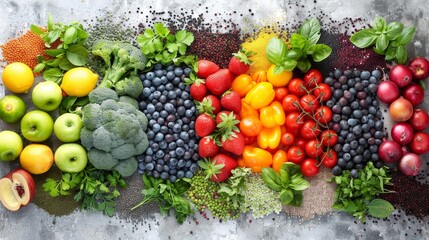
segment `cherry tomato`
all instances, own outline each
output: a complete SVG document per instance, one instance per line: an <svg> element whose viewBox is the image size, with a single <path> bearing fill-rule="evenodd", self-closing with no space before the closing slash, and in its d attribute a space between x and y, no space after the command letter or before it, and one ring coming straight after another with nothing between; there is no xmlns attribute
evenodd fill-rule
<svg viewBox="0 0 429 240"><path fill-rule="evenodd" d="M320 135L321 131L319 126L315 121L311 120L306 120L300 129L300 136L308 140L316 138Z"/></svg>
<svg viewBox="0 0 429 240"><path fill-rule="evenodd" d="M287 132L283 134L281 138L281 142L283 145L289 147L287 146L292 146L294 144L295 140L295 138L293 134L289 132Z"/></svg>
<svg viewBox="0 0 429 240"><path fill-rule="evenodd" d="M282 102L282 101L287 94L288 96L288 91L286 87L279 87L275 89L275 100L280 101L278 102Z"/></svg>
<svg viewBox="0 0 429 240"><path fill-rule="evenodd" d="M294 146L298 146L299 148L304 150L307 142L308 141L302 138L299 138L295 140Z"/></svg>
<svg viewBox="0 0 429 240"><path fill-rule="evenodd" d="M319 103L315 95L308 94L301 97L299 103L301 107L305 112L310 113L314 113L319 106Z"/></svg>
<svg viewBox="0 0 429 240"><path fill-rule="evenodd" d="M274 171L278 172L285 161L286 163L287 161L287 152L283 150L278 150L274 153L273 158L272 168L274 169Z"/></svg>
<svg viewBox="0 0 429 240"><path fill-rule="evenodd" d="M246 145L251 145L257 142L257 136L250 137L245 135L244 136L244 140Z"/></svg>
<svg viewBox="0 0 429 240"><path fill-rule="evenodd" d="M299 97L295 96L297 95L288 94L283 98L282 103L285 113L287 113L299 111L299 109L297 106L299 103Z"/></svg>
<svg viewBox="0 0 429 240"><path fill-rule="evenodd" d="M301 97L307 94L308 93L306 87L305 88L305 83L302 79L296 78L294 78L290 80L287 86L287 88L290 94L292 94L298 97Z"/></svg>
<svg viewBox="0 0 429 240"><path fill-rule="evenodd" d="M321 106L316 109L315 118L317 121L323 124L325 124L329 123L332 119L332 111L329 107L325 106Z"/></svg>
<svg viewBox="0 0 429 240"><path fill-rule="evenodd" d="M307 142L305 146L305 151L306 155L312 158L316 158L322 154L323 152L322 146L318 141L317 139L313 139L308 141Z"/></svg>
<svg viewBox="0 0 429 240"><path fill-rule="evenodd" d="M301 127L304 122L302 120L302 116L297 112L292 112L287 115L286 118L285 122L287 129L297 129Z"/></svg>
<svg viewBox="0 0 429 240"><path fill-rule="evenodd" d="M312 68L314 69L310 69L304 76L304 81L308 89L311 89L323 82L323 78L322 74L319 70Z"/></svg>
<svg viewBox="0 0 429 240"><path fill-rule="evenodd" d="M330 149L326 151L321 155L321 161L322 165L328 168L333 168L337 163L337 153L332 149Z"/></svg>
<svg viewBox="0 0 429 240"><path fill-rule="evenodd" d="M332 94L332 91L329 85L324 83L320 83L314 90L313 93L319 100L320 101L326 102L327 101L331 98Z"/></svg>
<svg viewBox="0 0 429 240"><path fill-rule="evenodd" d="M306 156L303 150L297 146L291 146L287 151L287 157L288 161L292 162L296 164L300 164L305 158Z"/></svg>
<svg viewBox="0 0 429 240"><path fill-rule="evenodd" d="M320 137L320 141L322 145L322 146L327 147L333 147L338 141L338 135L335 131L331 130L325 130L321 133Z"/></svg>
<svg viewBox="0 0 429 240"><path fill-rule="evenodd" d="M303 161L301 164L301 171L304 176L311 177L315 176L318 174L319 170L318 162L313 158L308 158L304 160Z"/></svg>
<svg viewBox="0 0 429 240"><path fill-rule="evenodd" d="M242 133L247 136L251 137L256 136L258 135L262 128L262 124L258 117L252 116L248 116L241 119L241 120L239 124L239 128L241 132Z"/></svg>

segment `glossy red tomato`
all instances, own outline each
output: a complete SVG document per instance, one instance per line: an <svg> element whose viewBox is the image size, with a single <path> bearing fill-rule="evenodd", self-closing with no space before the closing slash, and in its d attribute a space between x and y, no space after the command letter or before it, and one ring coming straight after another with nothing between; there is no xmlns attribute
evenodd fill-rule
<svg viewBox="0 0 429 240"><path fill-rule="evenodd" d="M315 119L319 122L324 125L328 124L332 119L332 111L329 107L325 106L321 106L317 108L315 114Z"/></svg>
<svg viewBox="0 0 429 240"><path fill-rule="evenodd" d="M306 158L301 164L301 171L304 176L311 177L315 176L318 174L320 166L318 166L318 162L315 159L311 158Z"/></svg>
<svg viewBox="0 0 429 240"><path fill-rule="evenodd" d="M338 139L338 134L333 130L324 130L321 134L319 138L322 145L322 146L327 147L332 147L337 143Z"/></svg>
<svg viewBox="0 0 429 240"><path fill-rule="evenodd" d="M302 116L297 112L292 112L287 115L286 118L285 122L287 129L296 129L300 128L303 124Z"/></svg>
<svg viewBox="0 0 429 240"><path fill-rule="evenodd" d="M301 97L299 103L301 107L304 111L308 113L313 114L319 106L319 102L316 97L316 96L309 94L308 94Z"/></svg>
<svg viewBox="0 0 429 240"><path fill-rule="evenodd" d="M297 95L288 94L283 98L282 103L285 113L288 113L300 111L298 110L300 109L296 106L299 104L299 97L295 96Z"/></svg>
<svg viewBox="0 0 429 240"><path fill-rule="evenodd" d="M300 136L303 138L308 140L316 138L320 135L321 131L319 126L315 121L311 120L306 120L300 129Z"/></svg>
<svg viewBox="0 0 429 240"><path fill-rule="evenodd" d="M337 159L338 161L337 153L332 149L330 149L326 151L321 155L321 161L322 165L328 168L333 168L337 163Z"/></svg>
<svg viewBox="0 0 429 240"><path fill-rule="evenodd" d="M331 98L332 94L332 91L329 85L324 83L320 83L314 90L313 93L319 100L320 101L326 102L327 101Z"/></svg>
<svg viewBox="0 0 429 240"><path fill-rule="evenodd" d="M302 138L297 138L299 139L295 139L295 141L294 146L298 146L301 149L305 150L305 145L306 147L307 140L306 140Z"/></svg>
<svg viewBox="0 0 429 240"><path fill-rule="evenodd" d="M291 146L287 151L287 157L288 161L292 162L296 164L300 164L305 158L306 156L303 150L297 146Z"/></svg>
<svg viewBox="0 0 429 240"><path fill-rule="evenodd" d="M282 102L282 101L287 94L288 96L288 89L285 87L279 87L275 89L275 100L280 101L278 102Z"/></svg>
<svg viewBox="0 0 429 240"><path fill-rule="evenodd" d="M304 81L307 87L307 89L311 89L310 90L318 85L323 82L323 78L322 74L319 70L312 68L314 69L310 69L304 76Z"/></svg>
<svg viewBox="0 0 429 240"><path fill-rule="evenodd" d="M293 145L295 141L295 137L292 133L288 132L287 132L283 134L281 138L281 142L283 145L288 147Z"/></svg>
<svg viewBox="0 0 429 240"><path fill-rule="evenodd" d="M322 154L323 152L322 146L318 141L317 139L313 139L308 141L307 142L305 146L305 151L306 155L312 158L316 158Z"/></svg>
<svg viewBox="0 0 429 240"><path fill-rule="evenodd" d="M299 97L301 97L307 94L308 94L308 92L305 86L305 82L301 79L297 78L294 78L290 80L287 86L289 93Z"/></svg>

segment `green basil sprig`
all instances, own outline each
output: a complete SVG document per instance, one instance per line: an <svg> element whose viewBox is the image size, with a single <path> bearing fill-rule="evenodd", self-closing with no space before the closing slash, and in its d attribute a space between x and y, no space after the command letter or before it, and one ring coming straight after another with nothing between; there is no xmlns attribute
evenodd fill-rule
<svg viewBox="0 0 429 240"><path fill-rule="evenodd" d="M295 164L290 162L285 162L281 167L278 174L271 168L262 168L262 178L266 185L270 188L275 191L280 192L280 199L282 203L292 206L301 207L302 203L303 196L302 191L308 188L310 185L308 181L304 179L299 166Z"/></svg>
<svg viewBox="0 0 429 240"><path fill-rule="evenodd" d="M372 28L361 30L351 35L350 40L354 45L360 48L367 48L373 46L374 51L379 54L384 55L386 60L393 60L399 64L403 64L406 62L408 55L405 46L413 39L416 30L415 26L409 26L405 27L401 22L392 22L388 24L386 22L382 17L378 16L374 19Z"/></svg>
<svg viewBox="0 0 429 240"><path fill-rule="evenodd" d="M307 72L311 67L310 56L314 62L320 62L327 58L331 54L332 50L330 47L324 44L318 44L320 37L320 24L318 20L313 18L314 19L308 19L300 28L298 32L291 35L290 42L290 49L284 41L278 38L271 38L266 48L266 54L269 61L275 65L274 73L278 74L284 71L291 71L297 67L303 72Z"/></svg>

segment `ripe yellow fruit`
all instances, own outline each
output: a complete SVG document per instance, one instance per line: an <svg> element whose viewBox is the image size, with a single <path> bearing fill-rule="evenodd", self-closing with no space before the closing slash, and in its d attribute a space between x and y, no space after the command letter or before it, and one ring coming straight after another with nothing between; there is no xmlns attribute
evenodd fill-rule
<svg viewBox="0 0 429 240"><path fill-rule="evenodd" d="M98 79L98 75L94 73L89 69L84 67L79 67L68 70L64 75L60 86L65 93L69 96L82 97L88 95L95 87L97 83Z"/></svg>
<svg viewBox="0 0 429 240"><path fill-rule="evenodd" d="M41 174L47 172L52 166L54 162L54 156L53 152L49 146L42 144L28 144L22 151L20 155L20 164L22 168L28 171L33 174Z"/></svg>
<svg viewBox="0 0 429 240"><path fill-rule="evenodd" d="M31 68L25 64L20 62L13 62L15 63L8 64L3 71L2 76L2 80L4 85L10 92L17 93L26 93L32 86L34 82L34 76L33 72Z"/></svg>
<svg viewBox="0 0 429 240"><path fill-rule="evenodd" d="M275 65L272 65L267 71L267 80L275 87L285 87L292 78L293 76L292 71L284 71L278 74L274 73L274 71Z"/></svg>

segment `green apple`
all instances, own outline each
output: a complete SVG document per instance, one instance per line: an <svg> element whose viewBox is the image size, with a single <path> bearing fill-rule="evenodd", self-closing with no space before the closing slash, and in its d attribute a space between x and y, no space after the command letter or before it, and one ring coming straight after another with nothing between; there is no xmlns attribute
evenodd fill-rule
<svg viewBox="0 0 429 240"><path fill-rule="evenodd" d="M52 117L47 113L43 111L39 110L33 110L26 113L21 120L21 132L24 137L28 140L34 142L41 142L47 140L51 135L53 131L53 127L54 123Z"/></svg>
<svg viewBox="0 0 429 240"><path fill-rule="evenodd" d="M86 150L80 144L74 143L66 143L59 146L55 152L54 157L55 163L60 170L64 172L68 172L73 173L82 171L86 166L88 161L87 154Z"/></svg>
<svg viewBox="0 0 429 240"><path fill-rule="evenodd" d="M83 126L83 123L81 117L76 114L70 113L66 113L61 115L55 120L54 127L54 132L56 136L60 141L65 142L74 142L80 139L80 132Z"/></svg>
<svg viewBox="0 0 429 240"><path fill-rule="evenodd" d="M8 123L13 123L17 122L22 118L26 111L26 105L24 101L19 97L14 95L8 95L0 99L0 119Z"/></svg>
<svg viewBox="0 0 429 240"><path fill-rule="evenodd" d="M11 161L17 159L23 149L23 142L21 137L15 132L7 130L3 130L5 131L0 132L0 161Z"/></svg>
<svg viewBox="0 0 429 240"><path fill-rule="evenodd" d="M32 91L32 100L35 106L40 109L44 111L52 111L58 108L62 100L62 90L59 85L52 81L45 81L37 84Z"/></svg>

